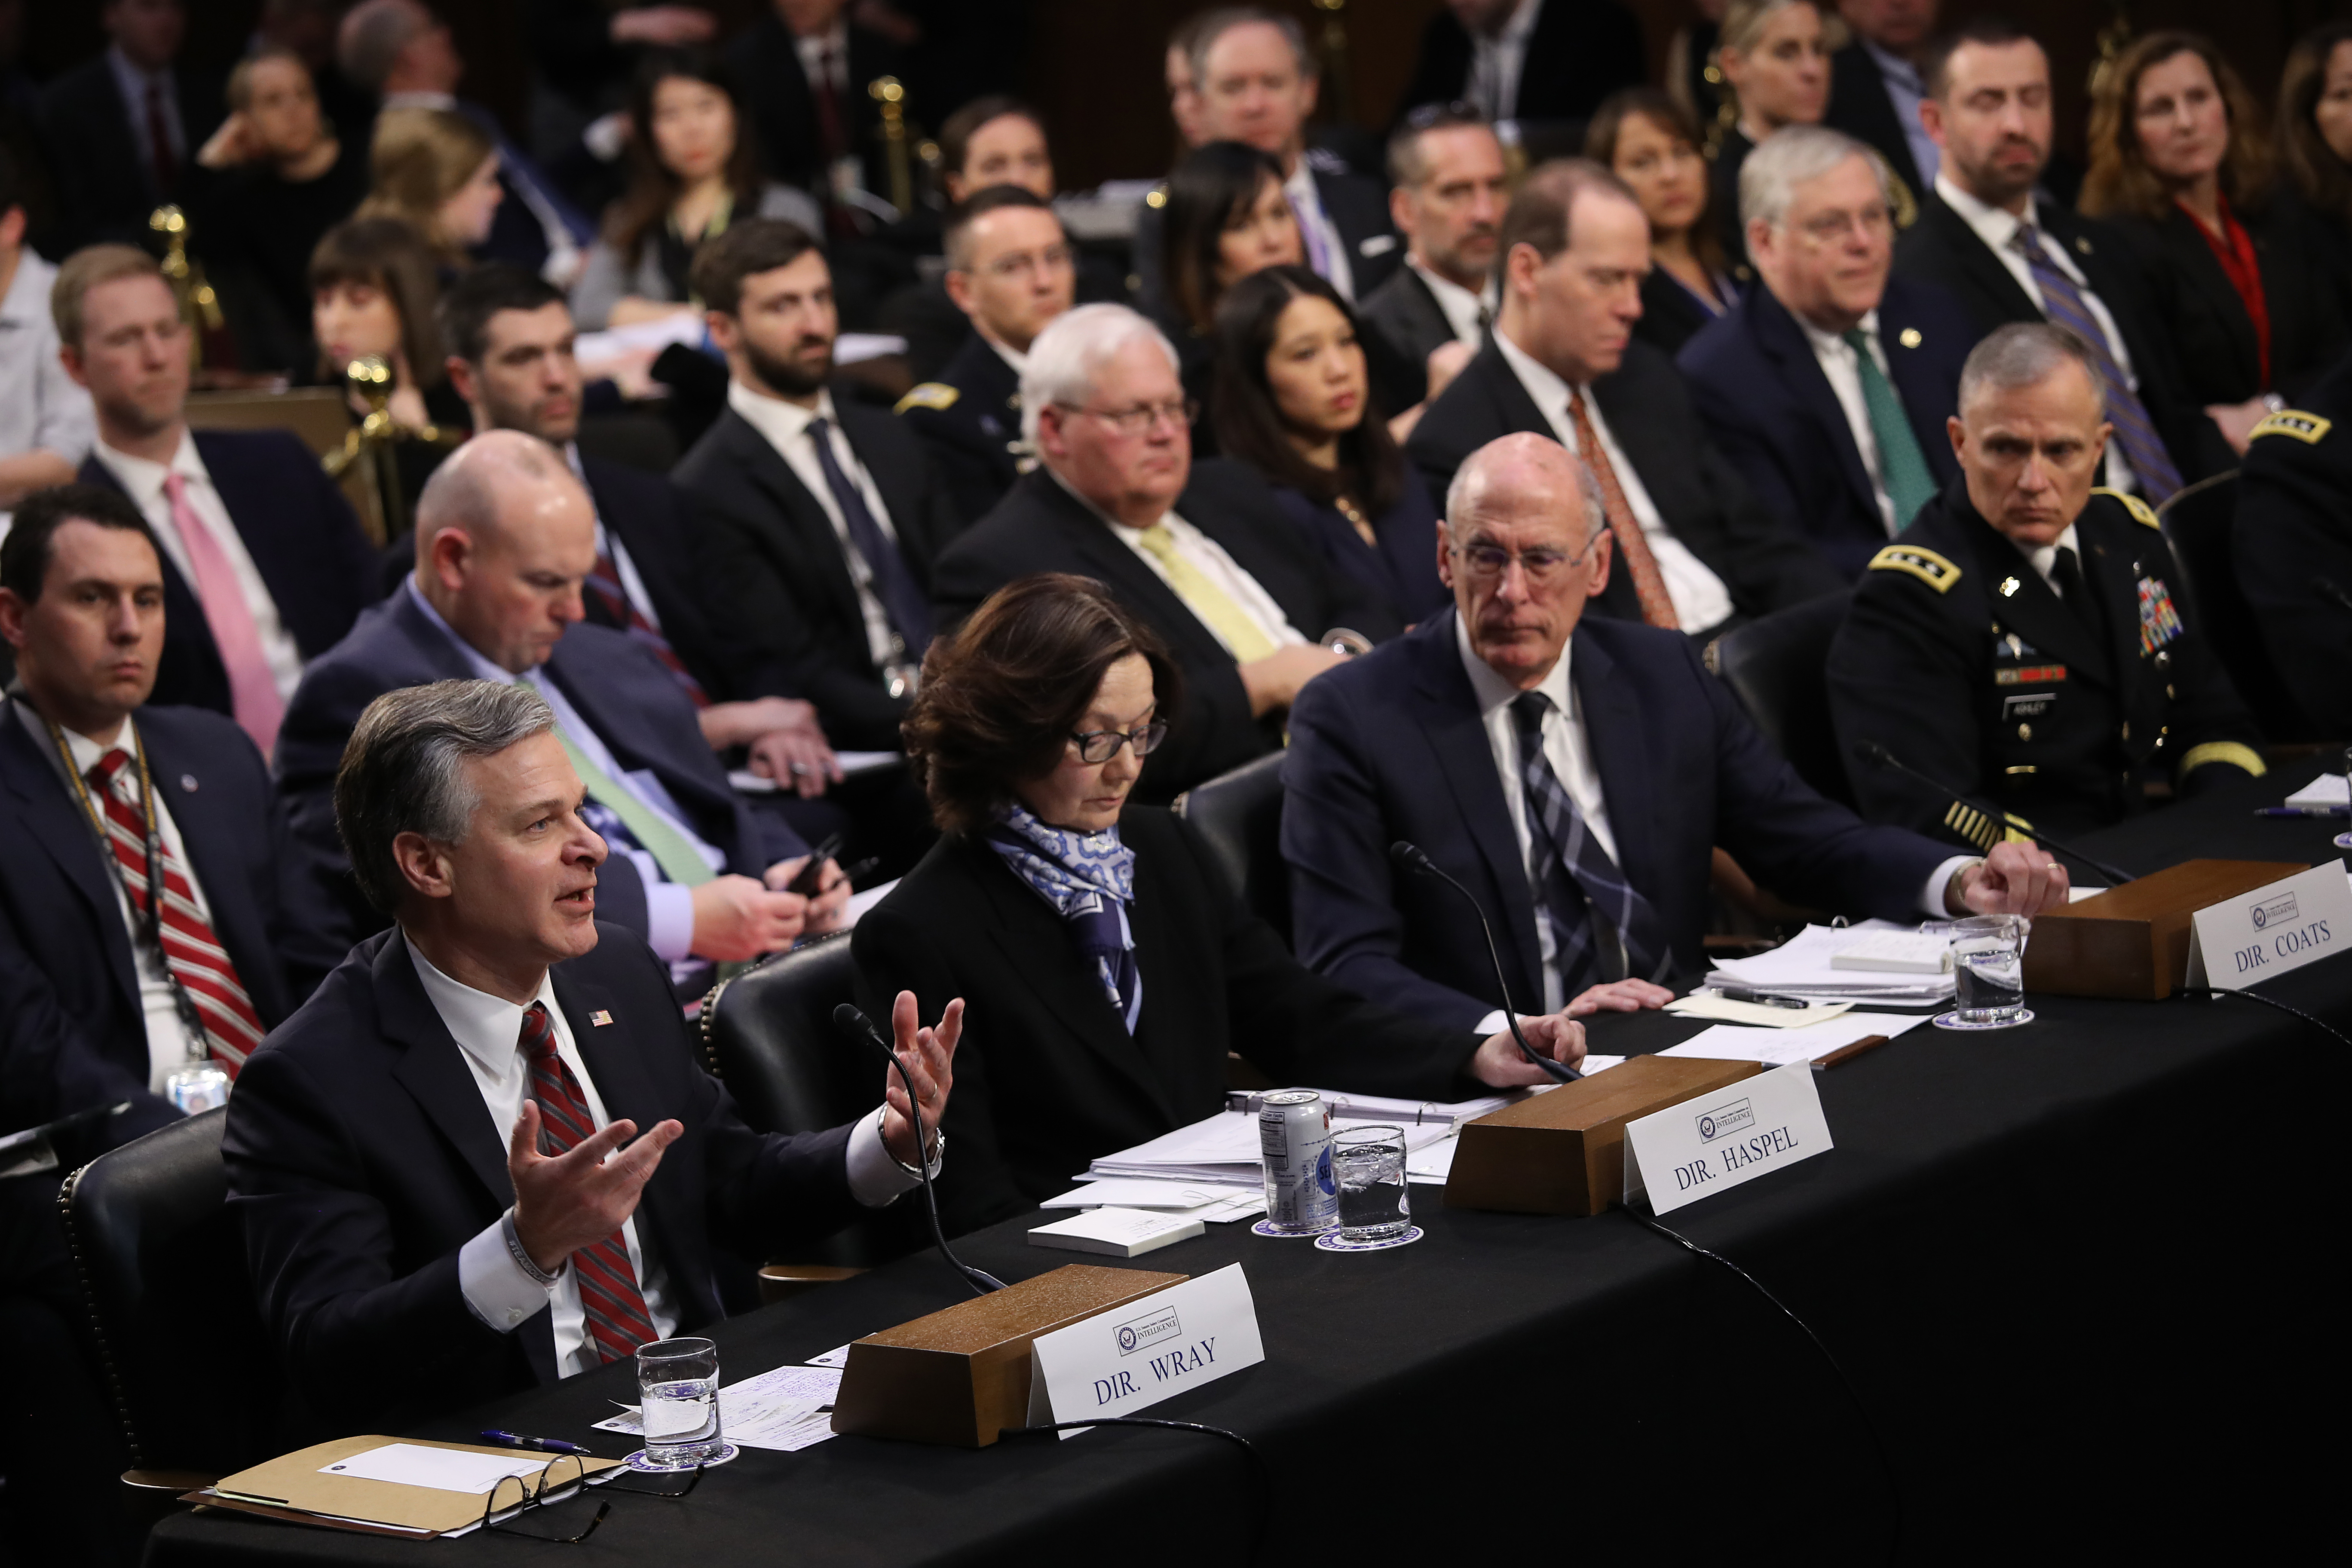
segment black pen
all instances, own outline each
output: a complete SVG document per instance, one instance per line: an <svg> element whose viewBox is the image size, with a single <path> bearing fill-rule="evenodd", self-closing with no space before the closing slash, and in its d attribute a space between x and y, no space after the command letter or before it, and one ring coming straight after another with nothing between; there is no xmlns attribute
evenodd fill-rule
<svg viewBox="0 0 2352 1568"><path fill-rule="evenodd" d="M787 885L783 890L805 897L814 897L819 892L824 868L831 862L844 846L845 837L837 832L829 836L814 848L802 869Z"/></svg>
<svg viewBox="0 0 2352 1568"><path fill-rule="evenodd" d="M495 1429L486 1429L478 1434L483 1440L503 1447L582 1457L593 1457L590 1450L560 1439L541 1437Z"/></svg>
<svg viewBox="0 0 2352 1568"><path fill-rule="evenodd" d="M1730 1001L1789 1009L1806 1010L1811 1004L1800 999L1758 991L1744 987L1717 985L1711 988L1721 998Z"/></svg>

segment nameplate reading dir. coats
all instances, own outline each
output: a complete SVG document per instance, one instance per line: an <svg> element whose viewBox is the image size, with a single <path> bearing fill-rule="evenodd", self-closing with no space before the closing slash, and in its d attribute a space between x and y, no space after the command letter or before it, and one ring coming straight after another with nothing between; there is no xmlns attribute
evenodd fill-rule
<svg viewBox="0 0 2352 1568"><path fill-rule="evenodd" d="M2186 984L2225 990L2240 989L2304 966L2352 945L2352 888L2339 861L2333 860L2196 911L2192 920Z"/></svg>
<svg viewBox="0 0 2352 1568"><path fill-rule="evenodd" d="M1653 1212L1660 1215L1828 1151L1833 1146L1821 1105L1815 1078L1808 1064L1801 1062L1772 1070L1628 1122L1625 1128L1625 1197L1628 1205L1646 1192Z"/></svg>
<svg viewBox="0 0 2352 1568"><path fill-rule="evenodd" d="M1265 1356L1252 1295L1240 1264L1235 1264L1035 1338L1027 1421L1032 1425L1129 1415L1194 1387L1262 1362Z"/></svg>

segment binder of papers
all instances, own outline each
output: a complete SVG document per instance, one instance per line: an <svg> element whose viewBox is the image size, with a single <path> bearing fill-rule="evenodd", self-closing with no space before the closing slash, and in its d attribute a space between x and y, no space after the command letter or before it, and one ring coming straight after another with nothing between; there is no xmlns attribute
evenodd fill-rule
<svg viewBox="0 0 2352 1568"><path fill-rule="evenodd" d="M226 1477L185 1499L204 1505L354 1531L418 1539L461 1535L479 1527L493 1488L509 1477L535 1480L551 1463L565 1467L558 1479L568 1480L572 1457L478 1446L362 1436L312 1446ZM591 1479L621 1468L617 1460L587 1457L579 1463Z"/></svg>

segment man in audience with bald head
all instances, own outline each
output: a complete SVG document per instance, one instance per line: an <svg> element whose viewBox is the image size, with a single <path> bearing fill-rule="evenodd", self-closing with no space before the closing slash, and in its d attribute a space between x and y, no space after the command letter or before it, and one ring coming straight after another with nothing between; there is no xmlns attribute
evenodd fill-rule
<svg viewBox="0 0 2352 1568"><path fill-rule="evenodd" d="M599 877L599 914L646 939L684 992L707 984L711 963L751 960L837 924L848 890L836 868L825 869L826 889L814 900L786 890L808 847L781 818L745 805L698 730L694 706L668 669L625 633L583 622L582 586L597 562L593 510L585 489L553 448L517 431L493 431L471 439L436 470L418 500L415 570L388 599L365 614L344 640L309 668L288 712L278 752L278 776L299 834L338 865L345 864L334 825L332 785L347 739L367 704L383 692L453 678L529 683L549 700L568 759L588 788L587 820L614 850ZM382 923L354 906L363 930Z"/></svg>

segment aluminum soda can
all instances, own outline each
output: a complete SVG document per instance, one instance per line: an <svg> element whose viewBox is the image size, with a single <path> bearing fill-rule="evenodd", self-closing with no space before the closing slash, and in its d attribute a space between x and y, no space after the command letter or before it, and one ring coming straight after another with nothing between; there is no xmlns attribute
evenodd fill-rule
<svg viewBox="0 0 2352 1568"><path fill-rule="evenodd" d="M1259 1115L1263 1174L1267 1208L1264 1229L1278 1234L1308 1235L1330 1229L1337 1222L1337 1192L1331 1166L1328 1110L1313 1089L1286 1089L1264 1094Z"/></svg>

